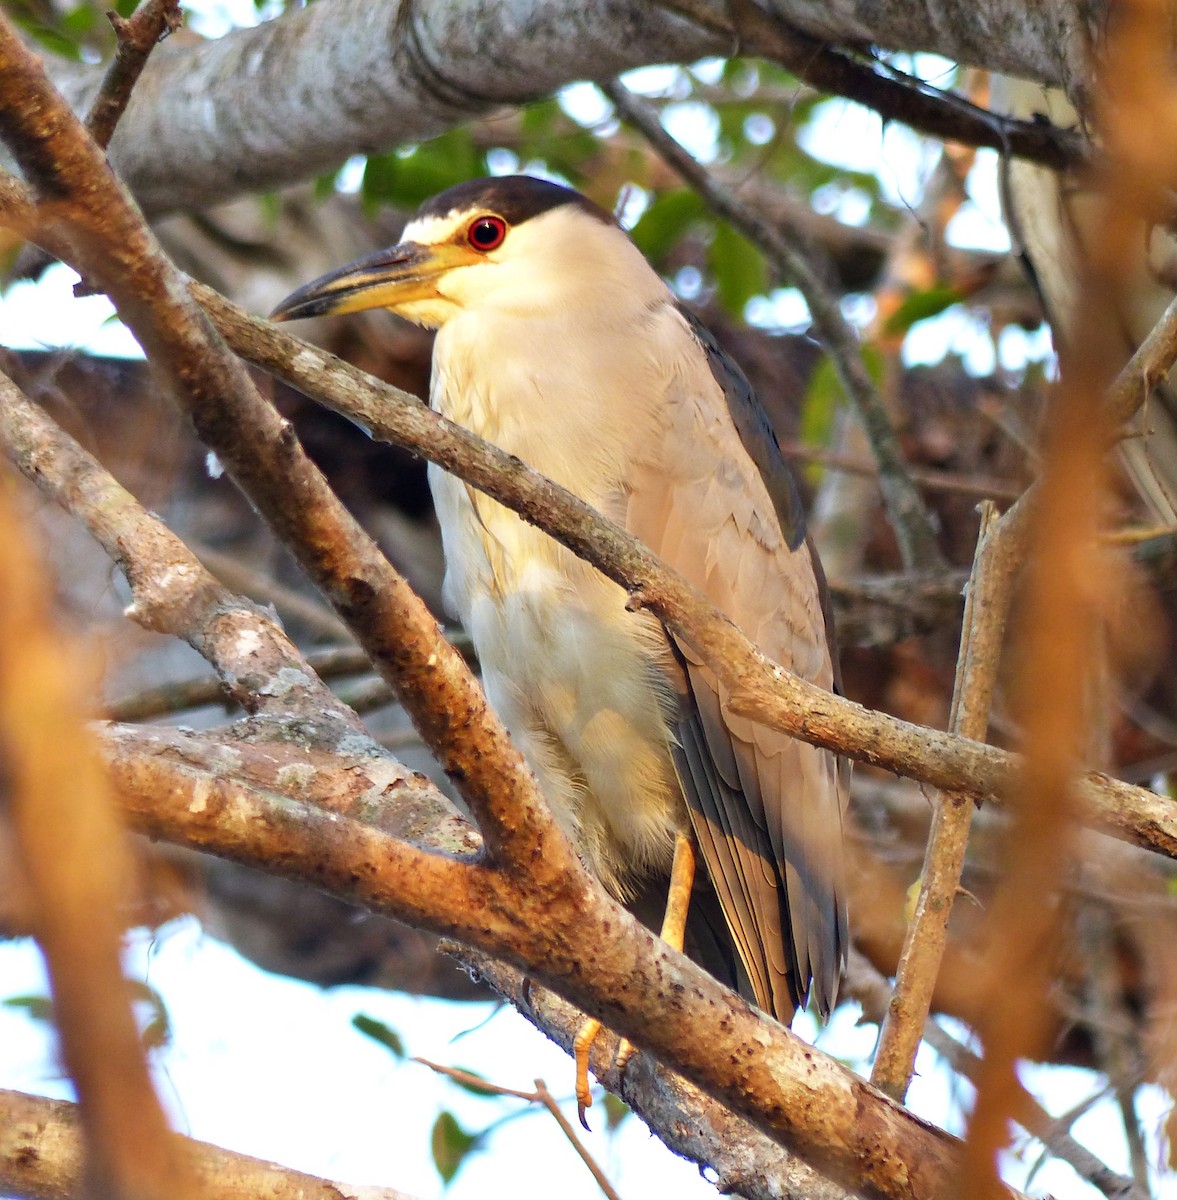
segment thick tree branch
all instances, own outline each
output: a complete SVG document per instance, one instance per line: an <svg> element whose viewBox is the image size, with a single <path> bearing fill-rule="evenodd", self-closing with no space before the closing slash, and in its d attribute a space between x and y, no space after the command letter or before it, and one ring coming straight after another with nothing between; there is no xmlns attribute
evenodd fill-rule
<svg viewBox="0 0 1177 1200"><path fill-rule="evenodd" d="M153 215L179 208L200 208L251 190L271 189L334 169L356 152L375 152L426 139L500 106L532 102L578 80L605 81L633 67L732 53L733 38L639 0L480 0L460 6L405 0L321 0L255 28L239 30L202 46L170 39L154 53L111 145L112 160L146 212ZM1046 0L1028 7L1019 0L989 0L982 13L962 0L936 0L930 5L860 0L834 6L812 0L779 0L772 7L784 23L821 45L934 51L948 59L1060 84L1082 81L1087 10L1075 0ZM885 90L913 119L928 103L880 83L864 91L855 72L840 62L822 86L852 88L866 102ZM54 71L76 110L88 110L101 75L98 68L59 64ZM710 25L723 29L729 21L726 4L705 0ZM1035 134L1027 128L1023 141L1012 132L1010 142L1031 151ZM954 133L966 141L971 130L962 114ZM1057 140L1044 131L1038 146ZM977 136L993 131L977 121Z"/></svg>
<svg viewBox="0 0 1177 1200"><path fill-rule="evenodd" d="M61 1200L84 1194L84 1156L77 1105L6 1090L0 1092L0 1191L23 1200ZM311 1176L271 1163L174 1134L168 1139L174 1152L193 1177L192 1197L196 1200L352 1200L412 1200L403 1192L367 1186L357 1187Z"/></svg>
<svg viewBox="0 0 1177 1200"><path fill-rule="evenodd" d="M882 1097L856 1076L762 1015L643 928L597 886L571 901L531 886L530 881L481 865L430 854L358 821L326 812L312 803L207 772L167 750L170 735L124 728L111 730L107 742L110 773L132 825L151 836L199 848L325 889L340 898L451 936L522 968L662 1059L676 1062L686 1075L809 1161L866 1196L937 1197L950 1178L954 1141Z"/></svg>

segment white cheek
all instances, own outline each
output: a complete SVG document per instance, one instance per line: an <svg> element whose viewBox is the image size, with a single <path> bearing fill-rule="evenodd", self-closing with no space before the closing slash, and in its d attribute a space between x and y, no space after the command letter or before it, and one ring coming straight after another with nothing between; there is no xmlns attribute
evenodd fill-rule
<svg viewBox="0 0 1177 1200"><path fill-rule="evenodd" d="M397 314L407 320L428 328L438 328L451 318L460 312L460 308L444 296L438 295L397 305L395 310Z"/></svg>

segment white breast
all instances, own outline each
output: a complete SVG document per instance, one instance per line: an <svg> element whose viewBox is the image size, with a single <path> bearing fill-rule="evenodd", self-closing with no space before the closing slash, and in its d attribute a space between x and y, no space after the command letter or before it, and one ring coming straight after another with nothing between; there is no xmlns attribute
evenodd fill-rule
<svg viewBox="0 0 1177 1200"><path fill-rule="evenodd" d="M527 758L561 823L607 886L623 896L627 881L621 864L668 868L675 831L687 821L667 746L674 704L664 671L670 663L667 641L655 618L625 611L625 592L544 534L438 468L429 471L445 546L447 604L460 617L475 643L488 696ZM454 318L439 333L434 360L433 404L439 411L520 457L616 520L623 518L629 472L649 469L664 439L663 397L669 381L661 376L653 332L678 316L666 305L637 314L650 324L651 336L608 337L607 344L620 353L593 353L603 343L570 326L567 315L495 320L480 312L477 323ZM617 396L628 398L618 413Z"/></svg>

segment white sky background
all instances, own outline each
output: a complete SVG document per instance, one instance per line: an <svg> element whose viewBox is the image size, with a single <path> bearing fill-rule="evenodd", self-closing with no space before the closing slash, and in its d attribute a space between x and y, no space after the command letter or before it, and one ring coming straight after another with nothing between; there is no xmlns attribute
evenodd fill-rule
<svg viewBox="0 0 1177 1200"><path fill-rule="evenodd" d="M450 1108L467 1130L478 1130L525 1106L474 1098L419 1065L400 1061L350 1026L357 1012L381 1019L401 1033L408 1053L475 1070L494 1082L525 1090L538 1075L571 1106L572 1062L509 1009L417 999L353 987L327 991L265 974L185 920L130 946L128 969L163 996L174 1032L170 1045L154 1054L160 1089L180 1130L201 1139L346 1182L382 1184L428 1198L442 1190L429 1153L429 1133L439 1109ZM455 1200L504 1196L547 1196L557 1187L562 1200L586 1200L601 1194L547 1114L537 1111L503 1121L485 1152L471 1157L447 1192ZM103 297L72 298L72 272L58 266L37 285L16 285L0 301L0 342L11 347L78 346L98 354L138 356L138 349ZM925 143L898 125L883 130L876 116L839 100L824 105L806 140L809 151L839 165L876 171L890 199L914 199L930 162ZM588 1142L624 1197L715 1197L692 1165L674 1158L633 1118L612 1138L604 1133L603 1110L597 1105ZM1049 357L1049 335L1005 331L995 353L987 331L958 307L913 329L904 350L908 362L937 361L950 350L979 374ZM52 1042L45 1027L17 1009L0 1005L0 1085L61 1097L72 1094L53 1066ZM950 238L959 244L1002 250L1007 244L997 196L995 155L982 152L969 182L972 198L950 226ZM925 1047L908 1103L920 1114L959 1132L962 1097ZM795 1023L799 1033L861 1070L875 1041L874 1027L856 1028L854 1009L846 1005L823 1032L805 1015ZM0 998L47 992L40 956L31 942L0 944ZM1116 1109L1106 1100L1084 1117L1074 1131L1116 1170L1127 1171L1127 1153ZM782 289L752 307L749 318L768 326L801 326L808 314L794 289ZM1059 1113L1092 1093L1096 1078L1087 1072L1052 1069L1048 1104ZM673 132L705 159L713 154L713 134L694 106L685 105L667 118ZM1030 1190L1078 1200L1098 1193L1054 1162L1036 1174ZM255 19L250 1L208 2L206 19L190 22L211 37L228 27ZM600 96L588 86L569 89L566 106L587 121L599 118ZM1156 1092L1142 1093L1143 1123L1154 1150L1165 1098ZM837 215L852 221L865 215L852 194L840 201ZM1034 1148L1021 1164L1010 1164L1009 1181L1024 1187ZM656 89L666 76L655 70L638 73L636 85ZM1158 1194L1177 1197L1177 1186L1169 1179ZM1025 1072L1031 1088L1041 1071ZM860 304L851 317L870 318Z"/></svg>

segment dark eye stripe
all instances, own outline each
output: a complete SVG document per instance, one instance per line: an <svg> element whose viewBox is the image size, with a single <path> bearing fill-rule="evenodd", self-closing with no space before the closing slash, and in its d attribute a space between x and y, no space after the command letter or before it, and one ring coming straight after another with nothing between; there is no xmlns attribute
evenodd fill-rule
<svg viewBox="0 0 1177 1200"><path fill-rule="evenodd" d="M490 215L477 218L467 229L467 240L474 249L484 252L492 251L502 244L507 232L507 224L501 217Z"/></svg>

